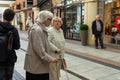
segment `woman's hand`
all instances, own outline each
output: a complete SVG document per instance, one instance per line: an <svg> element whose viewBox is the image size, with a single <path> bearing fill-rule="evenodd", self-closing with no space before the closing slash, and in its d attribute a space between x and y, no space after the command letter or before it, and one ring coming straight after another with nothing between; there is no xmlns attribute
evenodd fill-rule
<svg viewBox="0 0 120 80"><path fill-rule="evenodd" d="M61 53L61 49L58 49L54 52L57 53Z"/></svg>

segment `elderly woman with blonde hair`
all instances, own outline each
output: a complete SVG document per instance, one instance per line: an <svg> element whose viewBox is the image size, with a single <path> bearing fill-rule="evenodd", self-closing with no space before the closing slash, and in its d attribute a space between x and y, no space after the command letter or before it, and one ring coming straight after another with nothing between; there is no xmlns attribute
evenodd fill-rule
<svg viewBox="0 0 120 80"><path fill-rule="evenodd" d="M53 62L57 62L57 59L52 57L51 55L50 57L50 49L47 32L46 27L48 27L50 24L53 17L53 14L51 12L47 11L40 11L37 18L36 19L34 24L32 28L30 29L29 34L29 39L27 51L25 58L25 63L24 67L26 71L26 80L49 80L49 63L51 62L55 63Z"/></svg>
<svg viewBox="0 0 120 80"><path fill-rule="evenodd" d="M64 57L64 53L65 41L63 31L61 28L61 27L63 23L61 18L59 17L54 17L51 24L53 26L49 28L48 31L48 39L50 43L52 48L51 55L52 56L58 59L57 63L50 63L50 80L59 80L60 75L60 71L62 64L61 59L65 58Z"/></svg>

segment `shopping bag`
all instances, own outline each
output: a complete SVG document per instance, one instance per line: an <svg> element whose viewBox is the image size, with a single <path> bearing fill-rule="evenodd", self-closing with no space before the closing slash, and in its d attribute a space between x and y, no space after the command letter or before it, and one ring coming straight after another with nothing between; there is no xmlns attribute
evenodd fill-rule
<svg viewBox="0 0 120 80"><path fill-rule="evenodd" d="M95 40L95 35L92 35L92 40Z"/></svg>

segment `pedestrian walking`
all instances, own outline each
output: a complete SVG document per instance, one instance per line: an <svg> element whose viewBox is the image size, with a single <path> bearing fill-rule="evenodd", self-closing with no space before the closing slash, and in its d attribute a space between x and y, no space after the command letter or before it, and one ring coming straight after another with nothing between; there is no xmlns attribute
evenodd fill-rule
<svg viewBox="0 0 120 80"><path fill-rule="evenodd" d="M102 36L103 30L103 23L100 19L100 16L98 15L96 15L96 21L95 19L92 23L92 33L95 37L95 48L98 49L98 40L100 43L100 45L102 49L105 48L103 44L103 40Z"/></svg>
<svg viewBox="0 0 120 80"><path fill-rule="evenodd" d="M15 63L17 59L16 52L14 51L20 48L20 40L19 35L17 30L11 23L14 18L15 14L15 13L14 11L10 9L6 9L3 14L3 21L0 22L0 80L12 80L14 68Z"/></svg>
<svg viewBox="0 0 120 80"><path fill-rule="evenodd" d="M33 25L33 20L31 14L29 14L29 16L27 17L26 24L26 28L27 26L26 30L30 29Z"/></svg>
<svg viewBox="0 0 120 80"><path fill-rule="evenodd" d="M64 59L64 54L65 42L63 30L61 28L62 23L63 25L62 19L59 17L54 17L51 24L53 26L49 28L48 31L48 39L50 43L52 48L51 55L52 56L58 59L57 63L50 63L50 80L59 80L60 75L60 71L62 64L61 59ZM61 54L61 58L60 56Z"/></svg>
<svg viewBox="0 0 120 80"><path fill-rule="evenodd" d="M48 40L48 36L46 26L47 28L50 24L53 17L53 14L49 11L40 11L37 18L36 18L35 22L33 26L29 31L29 35L28 39L29 39L27 51L25 58L25 63L24 68L26 71L26 80L49 80L49 63L51 62L55 63L53 62L57 62L57 59L50 56L50 46Z"/></svg>

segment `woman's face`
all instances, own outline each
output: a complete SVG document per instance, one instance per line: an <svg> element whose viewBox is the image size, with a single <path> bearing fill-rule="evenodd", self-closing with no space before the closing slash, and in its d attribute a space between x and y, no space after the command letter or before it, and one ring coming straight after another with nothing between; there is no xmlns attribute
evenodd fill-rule
<svg viewBox="0 0 120 80"><path fill-rule="evenodd" d="M50 24L52 19L50 18L49 18L44 22L45 26L47 26L47 28Z"/></svg>
<svg viewBox="0 0 120 80"><path fill-rule="evenodd" d="M54 27L58 29L61 27L61 21L60 20L56 18L55 20L54 18L53 25Z"/></svg>

